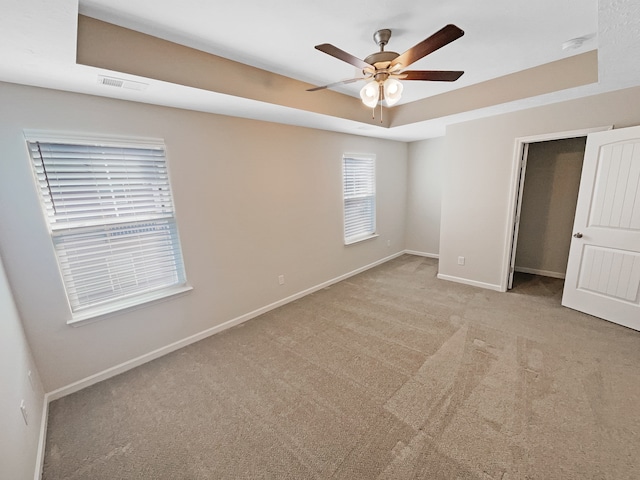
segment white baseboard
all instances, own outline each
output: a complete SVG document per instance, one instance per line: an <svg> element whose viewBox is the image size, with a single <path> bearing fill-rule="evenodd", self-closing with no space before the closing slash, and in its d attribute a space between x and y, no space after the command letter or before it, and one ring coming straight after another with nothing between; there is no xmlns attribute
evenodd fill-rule
<svg viewBox="0 0 640 480"><path fill-rule="evenodd" d="M430 258L439 259L439 255L437 254L423 252L411 250L405 250L404 253L419 256Z"/></svg>
<svg viewBox="0 0 640 480"><path fill-rule="evenodd" d="M440 274L440 272L437 276L438 279L440 279L454 282L473 286L500 292L505 292L500 285L491 284L463 278L448 275Z"/></svg>
<svg viewBox="0 0 640 480"><path fill-rule="evenodd" d="M250 312L168 345L152 351L60 388L46 394L45 399L50 402L117 375L160 357L249 320L267 312L346 279L398 257L406 252L402 251L377 261L304 290L283 299Z"/></svg>
<svg viewBox="0 0 640 480"><path fill-rule="evenodd" d="M564 279L565 277L565 273L556 272L529 268L525 267L518 267L516 266L514 271L518 272L543 276L555 278Z"/></svg>

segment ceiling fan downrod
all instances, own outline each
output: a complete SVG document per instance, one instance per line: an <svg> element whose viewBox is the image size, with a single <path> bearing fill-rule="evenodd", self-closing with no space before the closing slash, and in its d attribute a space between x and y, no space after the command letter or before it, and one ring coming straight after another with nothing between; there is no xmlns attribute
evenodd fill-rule
<svg viewBox="0 0 640 480"><path fill-rule="evenodd" d="M381 50L368 56L363 60L369 65L373 66L380 62L391 62L399 56L398 52L386 51L384 49L392 35L392 31L389 29L382 29L374 32L373 39Z"/></svg>

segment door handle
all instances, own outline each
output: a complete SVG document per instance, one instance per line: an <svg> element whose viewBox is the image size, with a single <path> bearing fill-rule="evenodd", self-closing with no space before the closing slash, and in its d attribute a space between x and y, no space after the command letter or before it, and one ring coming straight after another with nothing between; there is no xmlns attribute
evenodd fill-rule
<svg viewBox="0 0 640 480"><path fill-rule="evenodd" d="M583 234L581 232L577 232L573 234L574 239L575 238L579 238L578 239L583 237Z"/></svg>

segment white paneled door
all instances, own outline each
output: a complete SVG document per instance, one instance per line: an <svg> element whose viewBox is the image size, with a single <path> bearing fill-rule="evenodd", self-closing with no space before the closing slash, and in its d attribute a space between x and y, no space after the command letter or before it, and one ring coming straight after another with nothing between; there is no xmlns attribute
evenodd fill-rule
<svg viewBox="0 0 640 480"><path fill-rule="evenodd" d="M595 133L588 136L566 275L562 304L567 307L587 313L640 331L640 126Z"/></svg>

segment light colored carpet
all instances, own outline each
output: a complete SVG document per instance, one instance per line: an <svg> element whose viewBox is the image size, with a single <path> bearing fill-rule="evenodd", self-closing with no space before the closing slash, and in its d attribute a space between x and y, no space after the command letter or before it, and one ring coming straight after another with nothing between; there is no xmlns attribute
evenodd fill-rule
<svg viewBox="0 0 640 480"><path fill-rule="evenodd" d="M51 403L43 479L432 479L436 480L593 479L640 479L640 333L559 306L563 282L521 274L512 293L499 293L438 280L436 260L406 255L287 305L237 327L57 401Z"/></svg>

